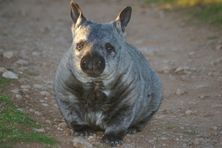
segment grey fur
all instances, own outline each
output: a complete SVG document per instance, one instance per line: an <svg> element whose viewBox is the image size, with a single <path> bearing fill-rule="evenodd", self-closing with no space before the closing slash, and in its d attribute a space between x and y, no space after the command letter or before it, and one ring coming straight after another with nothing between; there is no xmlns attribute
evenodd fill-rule
<svg viewBox="0 0 222 148"><path fill-rule="evenodd" d="M141 53L137 49L126 42L124 38L124 30L119 23L130 21L118 20L119 16L112 22L104 24L100 24L87 20L84 16L78 17L78 19L84 18L84 20L75 20L75 21L72 27L73 37L73 42L71 47L64 55L58 67L55 78L54 83L55 98L60 110L66 121L76 132L81 132L89 129L101 129L105 131L103 141L114 145L121 141L126 132L134 128L138 130L143 127L148 120L158 109L161 103L162 93L161 83L159 78L152 68L151 69L147 61ZM105 68L102 74L96 77L89 76L81 70L80 63L83 56L90 52L96 52L104 57L105 61ZM108 54L104 48L104 46L107 42L111 43L115 49L114 53ZM75 49L77 43L83 40L88 42L80 52ZM120 13L122 19L124 19L124 15ZM126 13L126 15L131 15L131 8L130 13ZM125 16L128 20L131 16Z"/></svg>

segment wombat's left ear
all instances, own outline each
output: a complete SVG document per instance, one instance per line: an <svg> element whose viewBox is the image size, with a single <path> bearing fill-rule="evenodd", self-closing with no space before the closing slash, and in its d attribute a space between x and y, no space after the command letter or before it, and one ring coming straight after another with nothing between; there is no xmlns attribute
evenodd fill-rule
<svg viewBox="0 0 222 148"><path fill-rule="evenodd" d="M117 28L120 29L121 29L122 32L125 32L125 29L130 20L132 11L132 8L129 6L127 7L120 12L116 19L114 23Z"/></svg>
<svg viewBox="0 0 222 148"><path fill-rule="evenodd" d="M71 17L73 21L73 22L75 25L79 24L87 19L85 17L82 12L82 11L79 6L74 0L70 0L71 13Z"/></svg>

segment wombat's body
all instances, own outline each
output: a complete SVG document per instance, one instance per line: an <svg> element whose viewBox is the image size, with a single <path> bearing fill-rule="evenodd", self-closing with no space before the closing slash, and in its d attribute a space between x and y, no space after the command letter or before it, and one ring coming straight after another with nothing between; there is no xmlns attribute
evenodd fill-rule
<svg viewBox="0 0 222 148"><path fill-rule="evenodd" d="M84 133L97 129L101 129L105 131L105 134L103 140L112 144L116 144L121 141L124 135L129 131L134 130L138 130L144 126L153 113L157 111L160 105L161 99L161 83L159 78L156 74L150 67L143 55L136 49L127 43L123 37L118 24L113 24L119 20L117 19L114 23L104 24L99 24L86 20L82 13L79 13L79 17L72 16L75 24L73 28L74 39L73 44L63 57L58 67L54 83L55 95L60 110L68 124L73 128L75 132L80 132ZM77 4L72 2L73 13L78 16L78 11L81 12ZM125 22L120 20L120 24ZM83 40L88 42L83 44ZM83 49L77 51L75 50L81 48ZM123 27L121 31L125 31ZM119 19L121 19L120 13Z"/></svg>

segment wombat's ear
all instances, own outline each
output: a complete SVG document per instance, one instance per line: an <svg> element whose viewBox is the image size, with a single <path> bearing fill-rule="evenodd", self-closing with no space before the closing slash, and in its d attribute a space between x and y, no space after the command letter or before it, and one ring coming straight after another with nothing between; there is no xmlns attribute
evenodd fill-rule
<svg viewBox="0 0 222 148"><path fill-rule="evenodd" d="M74 0L70 0L71 13L71 17L72 19L74 24L76 25L77 23L81 23L81 22L86 20L85 16L83 15L82 11L79 6Z"/></svg>
<svg viewBox="0 0 222 148"><path fill-rule="evenodd" d="M129 6L127 7L120 12L115 21L116 22L114 22L117 28L121 29L122 32L125 32L125 29L130 20L132 11L132 8Z"/></svg>

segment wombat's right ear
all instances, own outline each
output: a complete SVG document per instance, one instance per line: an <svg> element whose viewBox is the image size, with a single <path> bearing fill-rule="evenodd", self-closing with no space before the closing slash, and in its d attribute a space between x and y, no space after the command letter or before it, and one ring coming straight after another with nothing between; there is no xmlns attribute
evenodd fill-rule
<svg viewBox="0 0 222 148"><path fill-rule="evenodd" d="M125 31L125 29L129 22L131 17L132 9L129 5L128 7L127 7L120 12L116 19L114 23L115 26L124 33Z"/></svg>
<svg viewBox="0 0 222 148"><path fill-rule="evenodd" d="M77 3L73 0L70 1L71 13L71 17L73 21L73 22L75 25L80 24L84 21L86 20L86 19L83 14L82 11Z"/></svg>

